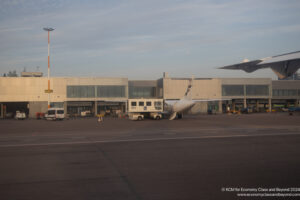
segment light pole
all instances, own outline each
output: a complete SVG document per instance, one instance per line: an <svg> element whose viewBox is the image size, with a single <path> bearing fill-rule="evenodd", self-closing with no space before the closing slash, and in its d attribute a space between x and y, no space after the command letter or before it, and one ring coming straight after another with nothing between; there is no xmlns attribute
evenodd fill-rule
<svg viewBox="0 0 300 200"><path fill-rule="evenodd" d="M50 90L50 31L52 31L55 29L47 27L42 29L44 29L44 30L48 32L48 89L44 91L47 93L48 93L48 110L50 107L50 93L54 92L52 91L54 90Z"/></svg>

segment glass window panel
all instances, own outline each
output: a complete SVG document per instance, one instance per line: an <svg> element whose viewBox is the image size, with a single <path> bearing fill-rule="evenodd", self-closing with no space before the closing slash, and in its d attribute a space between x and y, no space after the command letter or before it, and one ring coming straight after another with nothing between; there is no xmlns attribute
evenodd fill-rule
<svg viewBox="0 0 300 200"><path fill-rule="evenodd" d="M153 87L142 87L136 86L132 86L130 87L129 88L129 98L152 98L156 97L155 94L155 89L157 88Z"/></svg>
<svg viewBox="0 0 300 200"><path fill-rule="evenodd" d="M244 94L244 86L242 85L222 85L222 96L243 96Z"/></svg>
<svg viewBox="0 0 300 200"><path fill-rule="evenodd" d="M111 86L105 85L107 86L97 86L97 97L126 97L125 94L125 86Z"/></svg>
<svg viewBox="0 0 300 200"><path fill-rule="evenodd" d="M269 95L269 86L267 85L246 85L246 95L255 96L265 96Z"/></svg>
<svg viewBox="0 0 300 200"><path fill-rule="evenodd" d="M278 94L278 90L277 89L273 89L272 94L274 96L280 96Z"/></svg>
<svg viewBox="0 0 300 200"><path fill-rule="evenodd" d="M162 103L159 101L155 101L154 103L155 109L159 110L162 109Z"/></svg>
<svg viewBox="0 0 300 200"><path fill-rule="evenodd" d="M51 102L50 104L51 108L63 108L64 106L64 102Z"/></svg>
<svg viewBox="0 0 300 200"><path fill-rule="evenodd" d="M64 114L64 110L57 110L57 114Z"/></svg>
<svg viewBox="0 0 300 200"><path fill-rule="evenodd" d="M91 98L95 97L95 87L93 86L67 86L67 97L70 98Z"/></svg>
<svg viewBox="0 0 300 200"><path fill-rule="evenodd" d="M288 91L288 95L291 96L297 96L297 90L293 89L289 90Z"/></svg>

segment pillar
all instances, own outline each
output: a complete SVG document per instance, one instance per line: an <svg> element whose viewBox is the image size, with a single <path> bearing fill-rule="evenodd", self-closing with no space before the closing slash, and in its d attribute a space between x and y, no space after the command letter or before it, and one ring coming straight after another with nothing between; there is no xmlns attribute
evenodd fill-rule
<svg viewBox="0 0 300 200"><path fill-rule="evenodd" d="M68 113L67 112L67 101L65 101L64 104L64 109L65 117Z"/></svg>
<svg viewBox="0 0 300 200"><path fill-rule="evenodd" d="M269 110L271 114L272 111L272 103L271 98L268 99L269 101L268 100L269 104Z"/></svg>
<svg viewBox="0 0 300 200"><path fill-rule="evenodd" d="M256 111L259 112L259 100L257 98L256 103Z"/></svg>
<svg viewBox="0 0 300 200"><path fill-rule="evenodd" d="M232 101L232 110L235 111L236 109L235 105L235 101Z"/></svg>
<svg viewBox="0 0 300 200"><path fill-rule="evenodd" d="M218 113L222 113L222 101L219 101L218 103L219 107L218 108Z"/></svg>
<svg viewBox="0 0 300 200"><path fill-rule="evenodd" d="M247 108L247 97L246 99L247 95L247 89L245 84L244 86L244 98L243 107L246 108Z"/></svg>
<svg viewBox="0 0 300 200"><path fill-rule="evenodd" d="M94 86L95 97L94 101L95 99L94 106L94 116L97 117L98 112L98 108L97 99L98 95L97 86Z"/></svg>
<svg viewBox="0 0 300 200"><path fill-rule="evenodd" d="M95 114L93 115L97 116L98 112L98 108L97 101L95 101L94 105L94 109L95 113L94 111Z"/></svg>

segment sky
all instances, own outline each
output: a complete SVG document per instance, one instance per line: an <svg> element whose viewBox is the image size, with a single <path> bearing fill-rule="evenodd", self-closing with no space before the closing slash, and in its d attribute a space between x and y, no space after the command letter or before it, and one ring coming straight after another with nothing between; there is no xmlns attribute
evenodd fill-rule
<svg viewBox="0 0 300 200"><path fill-rule="evenodd" d="M259 70L253 73L248 73L241 71L216 69L220 67L238 63L245 59L252 60L300 50L300 0L125 0L0 0L0 76L15 69L19 74L22 70L43 72L47 77L47 58L48 52L47 41L47 32L42 29L48 27L56 29L50 33L50 65L51 76L62 77L127 77L132 80L155 80L162 77L163 72L168 72L170 77L189 77L193 75L198 78L246 77L253 78L277 78L270 69Z"/></svg>

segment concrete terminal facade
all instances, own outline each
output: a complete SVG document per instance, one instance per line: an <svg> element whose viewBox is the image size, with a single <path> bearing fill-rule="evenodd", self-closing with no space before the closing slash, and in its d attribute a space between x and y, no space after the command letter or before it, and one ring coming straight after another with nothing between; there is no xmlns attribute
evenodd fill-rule
<svg viewBox="0 0 300 200"><path fill-rule="evenodd" d="M93 78L71 77L67 78L63 77L55 77L51 78L51 88L54 92L50 94L52 107L63 107L66 113L72 116L80 115L81 112L86 111L92 115L103 113L108 114L125 113L127 109L127 100L141 98L162 98L165 100L173 100L180 99L184 94L189 83L190 78L171 78L165 73L161 79L149 81L144 80L136 81L128 80L128 78L103 78L99 77ZM193 99L199 100L208 99L215 99L215 101L203 102L199 102L191 109L193 113L205 113L209 110L213 110L217 112L226 112L228 109L233 110L250 107L257 111L264 111L269 108L269 104L273 109L277 106L299 106L300 92L300 81L295 80L291 81L273 81L268 78L195 78L193 82L192 95ZM0 77L0 104L1 118L10 117L14 114L16 110L24 110L33 119L38 112L47 112L47 106L48 94L44 92L47 88L47 77Z"/></svg>

